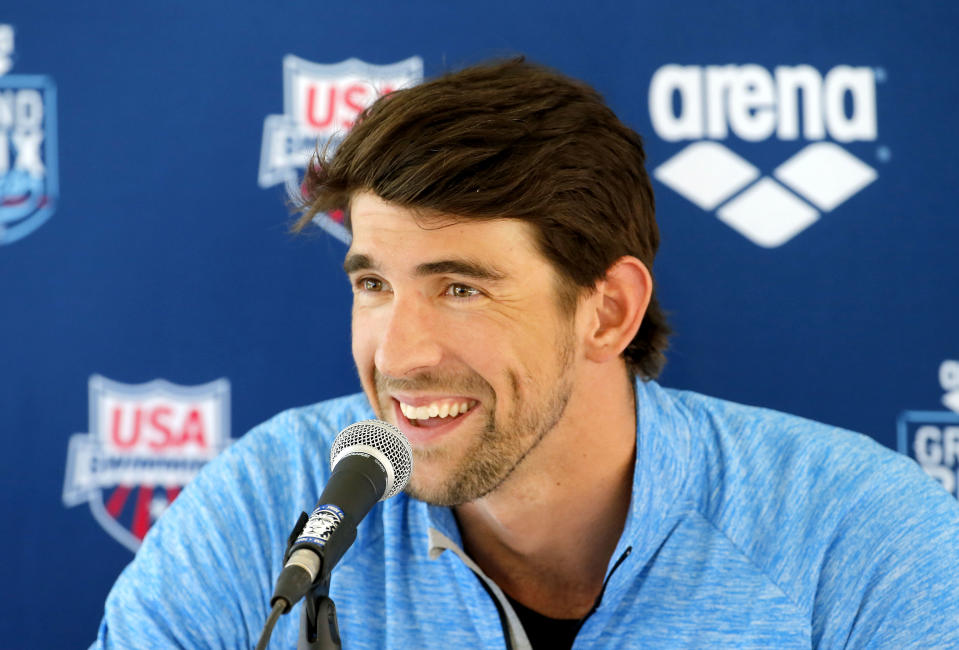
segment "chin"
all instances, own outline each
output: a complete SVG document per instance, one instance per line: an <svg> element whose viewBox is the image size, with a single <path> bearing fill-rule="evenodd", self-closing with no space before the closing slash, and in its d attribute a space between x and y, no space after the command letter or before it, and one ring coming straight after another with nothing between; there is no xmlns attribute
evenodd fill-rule
<svg viewBox="0 0 959 650"><path fill-rule="evenodd" d="M463 501L457 498L455 481L451 479L451 472L436 464L435 459L426 458L414 448L414 472L405 490L409 496L432 505L443 506L449 506L460 505Z"/></svg>
<svg viewBox="0 0 959 650"><path fill-rule="evenodd" d="M447 507L455 507L463 504L463 501L452 499L445 489L422 489L420 486L408 485L405 491L410 497L434 506Z"/></svg>

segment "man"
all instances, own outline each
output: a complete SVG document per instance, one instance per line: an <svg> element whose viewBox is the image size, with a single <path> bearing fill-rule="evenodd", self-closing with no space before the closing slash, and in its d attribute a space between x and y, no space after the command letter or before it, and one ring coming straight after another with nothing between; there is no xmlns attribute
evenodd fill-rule
<svg viewBox="0 0 959 650"><path fill-rule="evenodd" d="M661 388L653 381L663 364L667 330L650 273L659 238L641 142L587 86L521 60L472 68L384 97L368 111L333 156L310 169L304 226L318 210L344 209L354 239L343 264L353 287L353 354L365 393L283 413L249 434L207 467L157 524L109 597L98 643L123 647L251 647L261 631L290 528L300 510L311 504L329 476L325 460L333 435L351 422L375 415L400 427L413 445L416 466L407 492L375 507L359 527L357 542L333 573L332 590L345 647L621 648L640 647L887 647L959 645L959 588L950 556L959 538L958 504L905 458L882 449L866 438L786 415ZM300 608L277 624L272 647L295 646Z"/></svg>

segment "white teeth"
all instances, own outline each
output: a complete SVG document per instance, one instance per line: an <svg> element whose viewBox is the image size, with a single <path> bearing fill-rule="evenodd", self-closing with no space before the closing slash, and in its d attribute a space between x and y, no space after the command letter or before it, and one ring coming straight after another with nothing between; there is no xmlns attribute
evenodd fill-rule
<svg viewBox="0 0 959 650"><path fill-rule="evenodd" d="M400 409L404 416L411 420L433 418L437 417L441 418L452 417L466 413L472 407L469 402L456 403L442 402L435 402L428 405L420 406L414 406L400 402Z"/></svg>

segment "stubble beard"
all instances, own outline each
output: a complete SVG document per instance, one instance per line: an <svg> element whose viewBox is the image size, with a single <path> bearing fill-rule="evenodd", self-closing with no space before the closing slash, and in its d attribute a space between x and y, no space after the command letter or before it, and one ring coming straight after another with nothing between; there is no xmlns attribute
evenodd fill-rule
<svg viewBox="0 0 959 650"><path fill-rule="evenodd" d="M491 385L476 374L460 377L441 377L433 373L425 373L415 378L401 380L387 379L375 371L375 384L380 416L392 412L390 389L434 390L441 392L483 395L481 402L487 414L485 423L473 442L460 454L449 448L414 449L414 473L405 491L414 498L437 506L456 506L485 497L503 484L528 455L561 420L572 392L572 381L568 372L572 362L571 341L564 341L558 355L560 367L556 377L556 386L537 404L523 403L519 391L520 379L514 372L509 374L513 402L507 422L496 422L497 399ZM417 479L416 463L444 466L445 477L434 486Z"/></svg>

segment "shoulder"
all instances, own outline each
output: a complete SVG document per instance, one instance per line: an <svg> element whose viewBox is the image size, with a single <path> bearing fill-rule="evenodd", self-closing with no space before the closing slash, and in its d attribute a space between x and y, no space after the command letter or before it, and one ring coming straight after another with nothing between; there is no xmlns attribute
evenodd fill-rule
<svg viewBox="0 0 959 650"><path fill-rule="evenodd" d="M186 488L180 498L189 504L192 493L205 491L219 496L235 492L244 497L246 492L256 490L255 496L260 500L276 489L306 481L312 484L328 475L329 450L337 433L356 420L373 417L365 397L361 394L355 394L283 411L252 429L204 467L198 476Z"/></svg>
<svg viewBox="0 0 959 650"><path fill-rule="evenodd" d="M266 447L272 450L301 447L304 443L330 445L338 432L355 421L369 418L374 416L363 393L359 393L328 400L302 407L292 408L278 414L254 428L234 445L235 453L253 453Z"/></svg>
<svg viewBox="0 0 959 650"><path fill-rule="evenodd" d="M864 435L774 410L744 405L688 392L669 391L687 418L693 442L700 452L707 480L771 488L777 485L788 485L833 500L862 493L865 484L874 489L886 485L892 489L898 480L933 485L910 459L886 448Z"/></svg>
<svg viewBox="0 0 959 650"><path fill-rule="evenodd" d="M161 530L179 524L180 517L189 516L188 511L200 511L193 516L212 517L216 520L245 513L254 513L259 520L246 522L244 527L262 533L275 518L285 527L295 520L300 510L312 504L329 475L329 453L333 440L338 432L355 421L373 417L364 395L356 394L284 411L255 427L202 469L156 526ZM276 539L286 539L282 532ZM220 522L224 529L229 522Z"/></svg>
<svg viewBox="0 0 959 650"><path fill-rule="evenodd" d="M797 532L796 526L808 519L818 525L868 511L876 525L896 525L929 515L948 521L959 520L959 504L909 458L886 448L867 436L772 410L752 407L687 392L670 391L689 424L694 480L706 490L697 490L699 510L737 538L747 536L736 532L740 525L754 531L763 519L774 518L781 524L789 523L788 532Z"/></svg>
<svg viewBox="0 0 959 650"><path fill-rule="evenodd" d="M690 426L695 507L703 517L732 542L794 602L811 615L817 641L859 640L867 644L882 639L932 638L939 616L959 617L959 579L953 578L951 550L959 541L959 503L907 457L887 449L866 436L775 411L746 406L691 393L669 391Z"/></svg>

